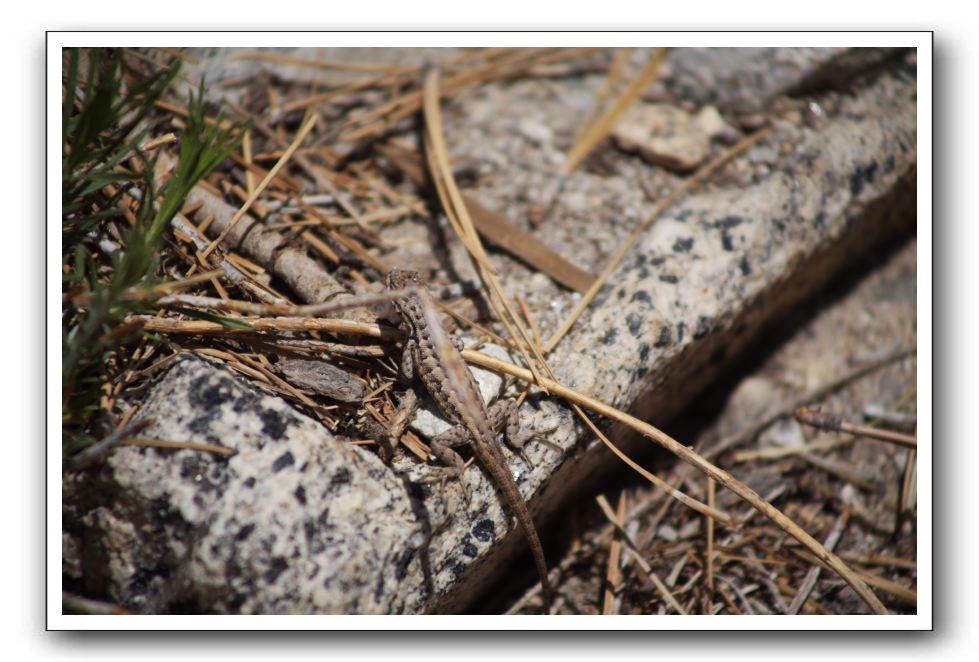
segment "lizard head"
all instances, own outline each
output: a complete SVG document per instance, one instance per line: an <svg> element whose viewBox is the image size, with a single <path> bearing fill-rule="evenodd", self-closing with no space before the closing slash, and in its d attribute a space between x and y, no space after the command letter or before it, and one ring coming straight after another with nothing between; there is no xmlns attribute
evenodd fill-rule
<svg viewBox="0 0 979 662"><path fill-rule="evenodd" d="M395 268L391 270L386 277L386 285L389 290L401 290L410 287L424 287L424 282L419 274L415 271Z"/></svg>

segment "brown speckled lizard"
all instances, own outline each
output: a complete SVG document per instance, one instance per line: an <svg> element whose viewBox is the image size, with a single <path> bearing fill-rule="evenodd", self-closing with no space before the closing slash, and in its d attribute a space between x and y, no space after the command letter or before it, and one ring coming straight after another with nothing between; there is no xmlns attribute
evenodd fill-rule
<svg viewBox="0 0 979 662"><path fill-rule="evenodd" d="M431 439L432 453L461 477L465 462L451 447L468 442L472 447L477 460L488 473L521 527L530 547L541 581L546 610L550 610L551 594L545 557L537 532L527 506L514 481L497 440L497 432L505 421L506 438L513 447L521 448L527 437L520 434L516 403L511 400L498 402L486 409L474 378L453 339L443 326L441 317L421 277L414 271L395 269L388 274L386 283L390 290L410 290L395 302L407 334L401 365L402 374L407 379L419 378L441 412L455 423L456 427Z"/></svg>

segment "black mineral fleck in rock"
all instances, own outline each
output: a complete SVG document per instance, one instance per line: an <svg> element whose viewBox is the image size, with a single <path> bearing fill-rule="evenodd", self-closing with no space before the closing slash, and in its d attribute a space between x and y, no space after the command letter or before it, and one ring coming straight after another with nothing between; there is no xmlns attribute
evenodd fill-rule
<svg viewBox="0 0 979 662"><path fill-rule="evenodd" d="M471 541L468 536L462 541L460 546L460 550L463 555L469 558L475 558L478 553L478 548Z"/></svg>
<svg viewBox="0 0 979 662"><path fill-rule="evenodd" d="M729 232L725 229L722 233L721 240L722 248L726 251L733 251L734 247L733 238Z"/></svg>
<svg viewBox="0 0 979 662"><path fill-rule="evenodd" d="M273 463L272 468L273 473L276 473L289 466L293 465L295 461L294 457L291 452L287 451L276 459Z"/></svg>
<svg viewBox="0 0 979 662"><path fill-rule="evenodd" d="M473 536L478 540L485 542L491 542L495 537L495 528L493 522L488 518L483 518L476 522L472 529Z"/></svg>
<svg viewBox="0 0 979 662"><path fill-rule="evenodd" d="M852 195L857 196L863 191L865 183L873 183L878 165L876 161L872 161L864 166L857 166L850 178L850 190Z"/></svg>
<svg viewBox="0 0 979 662"><path fill-rule="evenodd" d="M737 226L745 221L742 217L734 215L729 215L716 221L714 226L724 229L729 229Z"/></svg>
<svg viewBox="0 0 979 662"><path fill-rule="evenodd" d="M351 478L349 470L345 468L340 468L337 472L331 479L330 483L330 487L334 487L351 483Z"/></svg>
<svg viewBox="0 0 979 662"><path fill-rule="evenodd" d="M232 383L226 378L218 379L216 383L212 383L210 375L203 375L192 380L189 390L189 399L196 407L204 409L214 409L233 399L232 392Z"/></svg>
<svg viewBox="0 0 979 662"><path fill-rule="evenodd" d="M694 238L682 238L675 241L672 248L674 252L683 253L689 252L692 248L694 244Z"/></svg>
<svg viewBox="0 0 979 662"><path fill-rule="evenodd" d="M641 301L647 303L651 303L652 300L650 294L645 290L637 290L632 296L630 301L632 302Z"/></svg>
<svg viewBox="0 0 979 662"><path fill-rule="evenodd" d="M395 561L395 578L400 581L407 576L409 566L414 557L417 550L414 548L408 548L403 551Z"/></svg>
<svg viewBox="0 0 979 662"><path fill-rule="evenodd" d="M271 561L269 567L266 571L264 577L267 583L274 583L283 572L287 569L288 565L287 560L281 556L276 556Z"/></svg>
<svg viewBox="0 0 979 662"><path fill-rule="evenodd" d="M275 441L282 440L287 426L280 412L272 409L261 409L258 413L263 425L262 430L264 435Z"/></svg>
<svg viewBox="0 0 979 662"><path fill-rule="evenodd" d="M642 319L637 313L629 313L626 318L627 325L630 332L634 337L639 337L642 326Z"/></svg>

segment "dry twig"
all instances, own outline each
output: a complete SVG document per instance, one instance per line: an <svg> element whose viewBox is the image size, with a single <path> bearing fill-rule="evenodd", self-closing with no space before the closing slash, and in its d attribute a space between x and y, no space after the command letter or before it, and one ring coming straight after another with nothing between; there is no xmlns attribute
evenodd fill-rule
<svg viewBox="0 0 979 662"><path fill-rule="evenodd" d="M805 407L800 407L794 412L794 417L801 423L826 430L842 432L854 435L885 441L913 449L917 446L915 436L869 426L849 423L833 416Z"/></svg>

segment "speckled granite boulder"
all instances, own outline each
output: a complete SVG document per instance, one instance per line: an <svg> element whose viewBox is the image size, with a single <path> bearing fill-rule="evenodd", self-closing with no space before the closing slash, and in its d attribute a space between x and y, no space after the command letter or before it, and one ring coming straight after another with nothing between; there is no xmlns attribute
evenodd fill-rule
<svg viewBox="0 0 979 662"><path fill-rule="evenodd" d="M82 581L129 609L141 613L199 612L236 613L392 613L422 610L421 573L418 569L421 538L405 487L375 455L337 441L318 423L296 412L279 398L264 394L221 364L187 356L178 358L151 391L137 415L155 420L146 436L221 444L237 451L230 457L190 450L125 447L116 449L99 472L67 476L65 486L66 520L79 523L67 548L76 550L75 567Z"/></svg>

